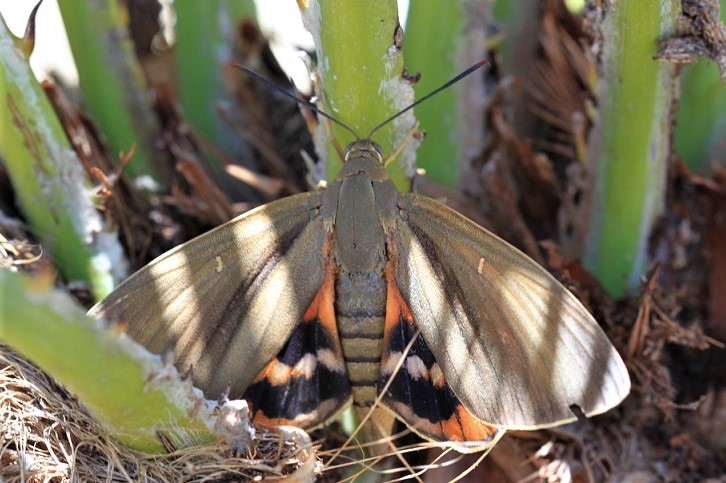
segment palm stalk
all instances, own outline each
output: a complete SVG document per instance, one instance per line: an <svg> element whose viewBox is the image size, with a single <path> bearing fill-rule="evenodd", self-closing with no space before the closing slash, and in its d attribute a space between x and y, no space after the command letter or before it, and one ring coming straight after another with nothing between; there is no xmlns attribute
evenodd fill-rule
<svg viewBox="0 0 726 483"><path fill-rule="evenodd" d="M156 162L153 141L157 130L155 120L146 95L146 86L133 50L127 27L127 12L118 2L111 0L62 0L59 6L79 76L79 82L85 108L97 123L104 134L111 154L118 157L120 153L128 153L135 146L134 154L125 171L132 177L147 176L165 184L167 173L163 163Z"/></svg>
<svg viewBox="0 0 726 483"><path fill-rule="evenodd" d="M438 2L424 0L410 5L407 23L405 45L404 49L407 68L421 74L421 79L415 85L416 97L420 98L446 82L457 73L484 58L486 13L491 7L489 0L458 0L444 7ZM481 153L485 102L481 75L472 75L460 83L443 91L415 108L415 113L426 136L417 153L416 165L423 168L429 178L441 185L451 189L459 188L465 171L473 156Z"/></svg>
<svg viewBox="0 0 726 483"><path fill-rule="evenodd" d="M241 148L239 136L223 118L219 110L221 104L225 104L229 110L234 104L226 93L223 75L226 67L233 59L233 51L235 30L243 19L256 21L256 9L252 0L233 1L229 0L208 0L201 2L194 0L178 0L174 4L177 19L176 28L176 52L177 76L179 87L179 96L185 117L201 136L228 154L233 155ZM214 171L218 174L224 172L224 164L213 154L208 157Z"/></svg>
<svg viewBox="0 0 726 483"><path fill-rule="evenodd" d="M339 0L312 0L308 2L299 2L304 25L311 32L316 46L318 71L323 110L348 125L361 137L367 136L374 127L413 101L413 89L403 77L402 32L398 22L397 3L393 0L373 0L369 2L343 2ZM399 187L406 187L413 172L415 141L404 142L414 125L413 114L407 113L375 133L374 140L383 148L384 156L393 154L398 148L402 148L397 161L389 166L389 175ZM333 180L342 165L339 154L329 141L333 139L343 148L354 139L354 135L334 124L330 133L325 129L326 123L322 123L315 138L318 153L326 162L326 177Z"/></svg>
<svg viewBox="0 0 726 483"><path fill-rule="evenodd" d="M176 448L208 443L220 438L225 416L234 415L237 421L230 429L236 430L235 437L241 444L251 439L253 433L245 416L241 418L233 409L223 410L215 409L216 404L205 400L189 381L183 381L173 367L162 363L159 357L152 355L118 330L89 319L68 295L52 288L50 278L34 278L0 269L0 341L7 344L41 367L81 399L106 430L116 439L132 449L153 453L168 452L164 439Z"/></svg>
<svg viewBox="0 0 726 483"><path fill-rule="evenodd" d="M91 188L87 183L80 161L71 147L66 134L46 96L31 71L26 54L19 46L21 42L13 37L0 16L0 98L4 101L0 111L0 156L4 161L16 193L17 201L33 231L53 257L59 270L66 280L86 283L97 300L105 296L124 275L125 262L116 234L108 231L93 205Z"/></svg>
<svg viewBox="0 0 726 483"><path fill-rule="evenodd" d="M586 265L613 296L621 296L637 287L648 264L647 248L651 227L663 208L669 140L669 119L674 89L674 71L672 66L654 60L658 39L673 32L680 2L655 0L633 1L625 0L609 5L604 12L604 19L598 26L603 49L597 88L600 112L590 137L587 156L595 177L594 193L590 207L591 219L586 238L584 260Z"/></svg>

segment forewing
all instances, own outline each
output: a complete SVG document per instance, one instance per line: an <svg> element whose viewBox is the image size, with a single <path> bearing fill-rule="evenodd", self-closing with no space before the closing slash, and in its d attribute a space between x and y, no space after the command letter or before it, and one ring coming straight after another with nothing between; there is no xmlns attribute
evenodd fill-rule
<svg viewBox="0 0 726 483"><path fill-rule="evenodd" d="M618 404L629 393L630 381L622 360L595 320L574 296L541 267L524 254L443 204L417 194L401 194L399 201L400 218L394 231L397 259L396 280L403 297L408 303L416 323L454 393L478 419L506 429L532 429L555 425L577 419L569 407L576 405L587 415L599 414Z"/></svg>
<svg viewBox="0 0 726 483"><path fill-rule="evenodd" d="M324 282L323 246L326 235L319 213L320 193L306 193L282 199L250 211L164 254L126 280L112 293L89 311L90 315L111 320L124 320L128 325L128 334L153 352L160 353L172 347L179 369L192 368L193 381L211 397L216 397L229 387L231 397L240 397L249 384L283 347Z"/></svg>

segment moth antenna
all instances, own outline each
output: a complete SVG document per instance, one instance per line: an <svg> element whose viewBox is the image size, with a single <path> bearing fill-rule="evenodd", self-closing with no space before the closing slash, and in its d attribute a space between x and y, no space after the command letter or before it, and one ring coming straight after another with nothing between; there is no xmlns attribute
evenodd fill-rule
<svg viewBox="0 0 726 483"><path fill-rule="evenodd" d="M384 126L409 110L445 89L458 82L483 66L490 64L485 60L483 60L473 65L444 84L406 107L382 122L372 130L366 139L370 140L375 132Z"/></svg>
<svg viewBox="0 0 726 483"><path fill-rule="evenodd" d="M273 83L260 74L240 64L233 64L234 67L255 78L269 88L291 99L301 105L303 105L332 122L348 131L358 140L360 140L360 138L354 130L342 122L318 108L313 104L292 94Z"/></svg>

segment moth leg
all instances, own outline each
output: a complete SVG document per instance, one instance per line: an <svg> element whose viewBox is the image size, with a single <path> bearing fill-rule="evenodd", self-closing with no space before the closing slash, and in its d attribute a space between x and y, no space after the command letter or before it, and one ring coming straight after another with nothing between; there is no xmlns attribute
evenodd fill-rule
<svg viewBox="0 0 726 483"><path fill-rule="evenodd" d="M403 139L393 153L392 153L383 160L383 165L386 166L396 159L403 149L408 144L415 133L421 134L418 130L420 123L417 121L411 129L409 129Z"/></svg>

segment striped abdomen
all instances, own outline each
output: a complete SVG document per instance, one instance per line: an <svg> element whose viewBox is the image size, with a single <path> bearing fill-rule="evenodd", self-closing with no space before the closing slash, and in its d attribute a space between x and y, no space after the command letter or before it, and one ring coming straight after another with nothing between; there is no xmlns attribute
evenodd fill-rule
<svg viewBox="0 0 726 483"><path fill-rule="evenodd" d="M353 404L359 407L370 407L377 396L376 386L380 378L382 349L386 301L386 282L382 273L352 273L341 271L336 279L336 292L335 311L342 350L353 394Z"/></svg>

